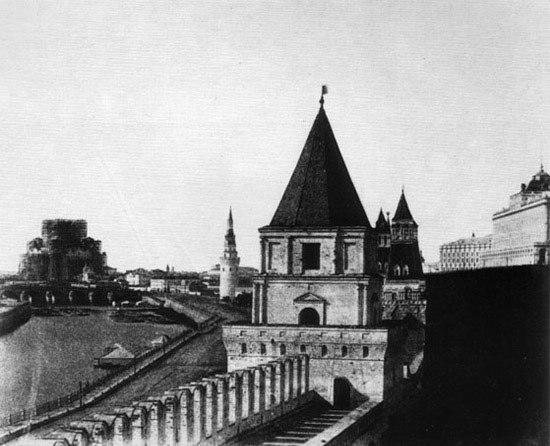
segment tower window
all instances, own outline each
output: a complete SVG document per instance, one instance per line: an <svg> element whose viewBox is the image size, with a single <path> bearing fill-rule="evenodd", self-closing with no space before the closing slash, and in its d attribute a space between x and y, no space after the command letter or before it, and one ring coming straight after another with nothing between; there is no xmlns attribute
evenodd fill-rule
<svg viewBox="0 0 550 446"><path fill-rule="evenodd" d="M328 353L328 349L327 346L323 345L321 348L321 355L322 357L326 357Z"/></svg>
<svg viewBox="0 0 550 446"><path fill-rule="evenodd" d="M400 276L401 274L401 267L400 269L399 265L395 265L394 270L394 275L396 276Z"/></svg>
<svg viewBox="0 0 550 446"><path fill-rule="evenodd" d="M316 270L320 269L320 243L302 243L302 254L303 270Z"/></svg>
<svg viewBox="0 0 550 446"><path fill-rule="evenodd" d="M307 350L305 345L300 345L300 352L302 353L306 353Z"/></svg>
<svg viewBox="0 0 550 446"><path fill-rule="evenodd" d="M280 355L285 355L286 353L286 348L285 344L281 344L280 347Z"/></svg>
<svg viewBox="0 0 550 446"><path fill-rule="evenodd" d="M408 265L404 265L403 270L403 274L404 276L408 276L409 274L409 269Z"/></svg>
<svg viewBox="0 0 550 446"><path fill-rule="evenodd" d="M369 348L367 346L363 346L362 352L363 358L364 358L368 357L369 353Z"/></svg>
<svg viewBox="0 0 550 446"><path fill-rule="evenodd" d="M346 346L342 346L341 351L342 357L347 357L348 355L348 348Z"/></svg>
<svg viewBox="0 0 550 446"><path fill-rule="evenodd" d="M263 354L261 355L266 354L266 345L263 343L261 343L260 346L260 353Z"/></svg>
<svg viewBox="0 0 550 446"><path fill-rule="evenodd" d="M241 346L241 354L246 354L247 352L247 345L246 343L242 343Z"/></svg>

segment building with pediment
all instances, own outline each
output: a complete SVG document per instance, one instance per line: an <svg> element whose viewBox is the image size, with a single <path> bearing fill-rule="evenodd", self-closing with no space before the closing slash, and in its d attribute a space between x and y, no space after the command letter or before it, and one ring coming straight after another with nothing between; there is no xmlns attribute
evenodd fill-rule
<svg viewBox="0 0 550 446"><path fill-rule="evenodd" d="M306 353L310 359L310 384L323 398L336 405L354 405L366 400L378 401L390 399L403 378L404 344L405 331L401 325L382 321L382 298L384 277L378 271L378 234L370 223L348 172L321 100L321 106L286 189L270 223L260 229L261 270L254 280L252 323L224 326L223 338L228 354L228 370L232 371L262 364L284 355Z"/></svg>

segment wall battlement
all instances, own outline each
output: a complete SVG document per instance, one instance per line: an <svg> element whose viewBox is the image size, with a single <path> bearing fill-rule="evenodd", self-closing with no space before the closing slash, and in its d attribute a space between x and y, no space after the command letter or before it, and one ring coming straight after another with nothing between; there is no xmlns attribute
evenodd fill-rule
<svg viewBox="0 0 550 446"><path fill-rule="evenodd" d="M166 446L187 445L218 445L239 434L267 423L313 400L315 393L309 390L309 357L305 355L283 357L257 366L204 378L197 382L192 382L141 401L136 401L127 406L115 407L110 411L72 422L67 426L55 430L39 440L40 444L58 446L78 444L82 446L93 445L131 446L160 445Z"/></svg>

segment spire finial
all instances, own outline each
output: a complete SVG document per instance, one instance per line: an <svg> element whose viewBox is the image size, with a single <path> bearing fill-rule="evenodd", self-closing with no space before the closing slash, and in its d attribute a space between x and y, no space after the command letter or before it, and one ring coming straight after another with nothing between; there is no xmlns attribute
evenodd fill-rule
<svg viewBox="0 0 550 446"><path fill-rule="evenodd" d="M228 229L232 229L233 227L233 221L232 210L231 205L229 210L228 225Z"/></svg>
<svg viewBox="0 0 550 446"><path fill-rule="evenodd" d="M404 183L402 186L402 194L404 194L404 189L405 191Z"/></svg>
<svg viewBox="0 0 550 446"><path fill-rule="evenodd" d="M321 104L321 108L323 108L324 104L324 95L327 94L328 94L328 89L326 85L322 85L322 89L321 98L320 97L319 103Z"/></svg>

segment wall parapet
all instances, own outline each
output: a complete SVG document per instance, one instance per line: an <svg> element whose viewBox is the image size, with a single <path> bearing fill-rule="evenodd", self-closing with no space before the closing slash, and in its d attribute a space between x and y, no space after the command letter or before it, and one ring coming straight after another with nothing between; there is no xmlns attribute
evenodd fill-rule
<svg viewBox="0 0 550 446"><path fill-rule="evenodd" d="M208 377L142 400L76 421L71 422L69 426L59 428L40 439L41 444L55 446L62 444L78 444L82 446L104 444L123 446L152 444L165 446L186 445L219 445L231 438L267 423L313 400L316 394L309 389L309 357L305 355L287 356L253 367Z"/></svg>

